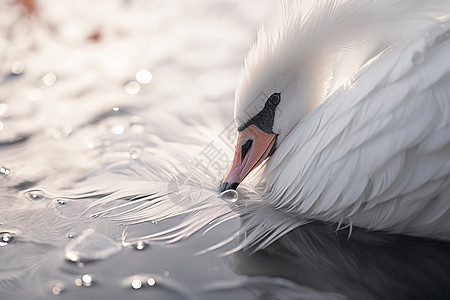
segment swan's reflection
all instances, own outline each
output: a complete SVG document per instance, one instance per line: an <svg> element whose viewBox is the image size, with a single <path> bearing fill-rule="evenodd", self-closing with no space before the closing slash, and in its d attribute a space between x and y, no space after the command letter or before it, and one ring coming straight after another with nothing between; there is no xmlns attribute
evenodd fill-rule
<svg viewBox="0 0 450 300"><path fill-rule="evenodd" d="M359 228L354 228L350 238L348 230L335 231L337 226L325 223L313 222L304 225L283 236L270 246L252 255L249 251L239 251L233 255L233 264L236 273L251 276L260 276L281 277L292 281L300 285L310 287L323 292L332 292L342 294L351 299L450 299L450 243L397 235L369 232Z"/></svg>

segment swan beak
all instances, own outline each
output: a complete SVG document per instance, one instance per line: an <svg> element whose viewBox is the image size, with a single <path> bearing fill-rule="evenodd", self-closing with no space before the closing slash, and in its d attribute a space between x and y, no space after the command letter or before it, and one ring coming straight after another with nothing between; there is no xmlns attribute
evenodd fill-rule
<svg viewBox="0 0 450 300"><path fill-rule="evenodd" d="M263 162L271 153L271 151L275 144L276 139L276 135L272 133L273 134L266 133L254 125L253 124L239 132L233 160L222 181L220 188L221 192L230 189L236 189L240 183L249 173Z"/></svg>

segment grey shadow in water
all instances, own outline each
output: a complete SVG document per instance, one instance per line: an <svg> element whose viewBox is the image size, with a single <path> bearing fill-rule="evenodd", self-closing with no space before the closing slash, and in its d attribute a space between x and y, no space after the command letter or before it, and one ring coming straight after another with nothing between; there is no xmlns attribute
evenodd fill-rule
<svg viewBox="0 0 450 300"><path fill-rule="evenodd" d="M318 222L311 222L290 232L265 249L251 255L251 251L239 251L233 255L233 267L235 272L241 275L279 277L322 292L336 293L352 299L450 299L450 243L401 235L395 235L378 232L372 232L359 228L353 228L350 238L348 230L336 230L336 225Z"/></svg>

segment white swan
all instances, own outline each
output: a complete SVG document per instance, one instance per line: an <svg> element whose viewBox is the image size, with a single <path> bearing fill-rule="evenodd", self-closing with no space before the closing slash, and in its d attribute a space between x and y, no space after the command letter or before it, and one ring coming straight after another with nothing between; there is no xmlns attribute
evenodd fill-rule
<svg viewBox="0 0 450 300"><path fill-rule="evenodd" d="M450 3L446 1L395 1L391 0L371 1L352 0L342 1L319 1L299 2L287 1L280 4L273 23L258 30L258 40L246 59L235 95L235 119L239 129L234 159L224 177L221 189L236 188L241 181L268 157L265 166L254 180L264 186L264 198L275 208L313 219L359 226L370 229L450 240Z"/></svg>

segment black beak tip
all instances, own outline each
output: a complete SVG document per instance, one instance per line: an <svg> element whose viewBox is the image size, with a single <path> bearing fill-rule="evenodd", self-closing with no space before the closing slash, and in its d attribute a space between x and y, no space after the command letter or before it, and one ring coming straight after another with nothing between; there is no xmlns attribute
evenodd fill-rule
<svg viewBox="0 0 450 300"><path fill-rule="evenodd" d="M238 188L239 183L235 182L231 183L227 182L223 182L220 186L220 192L222 192L226 190L233 189L231 190L236 190L237 186Z"/></svg>

